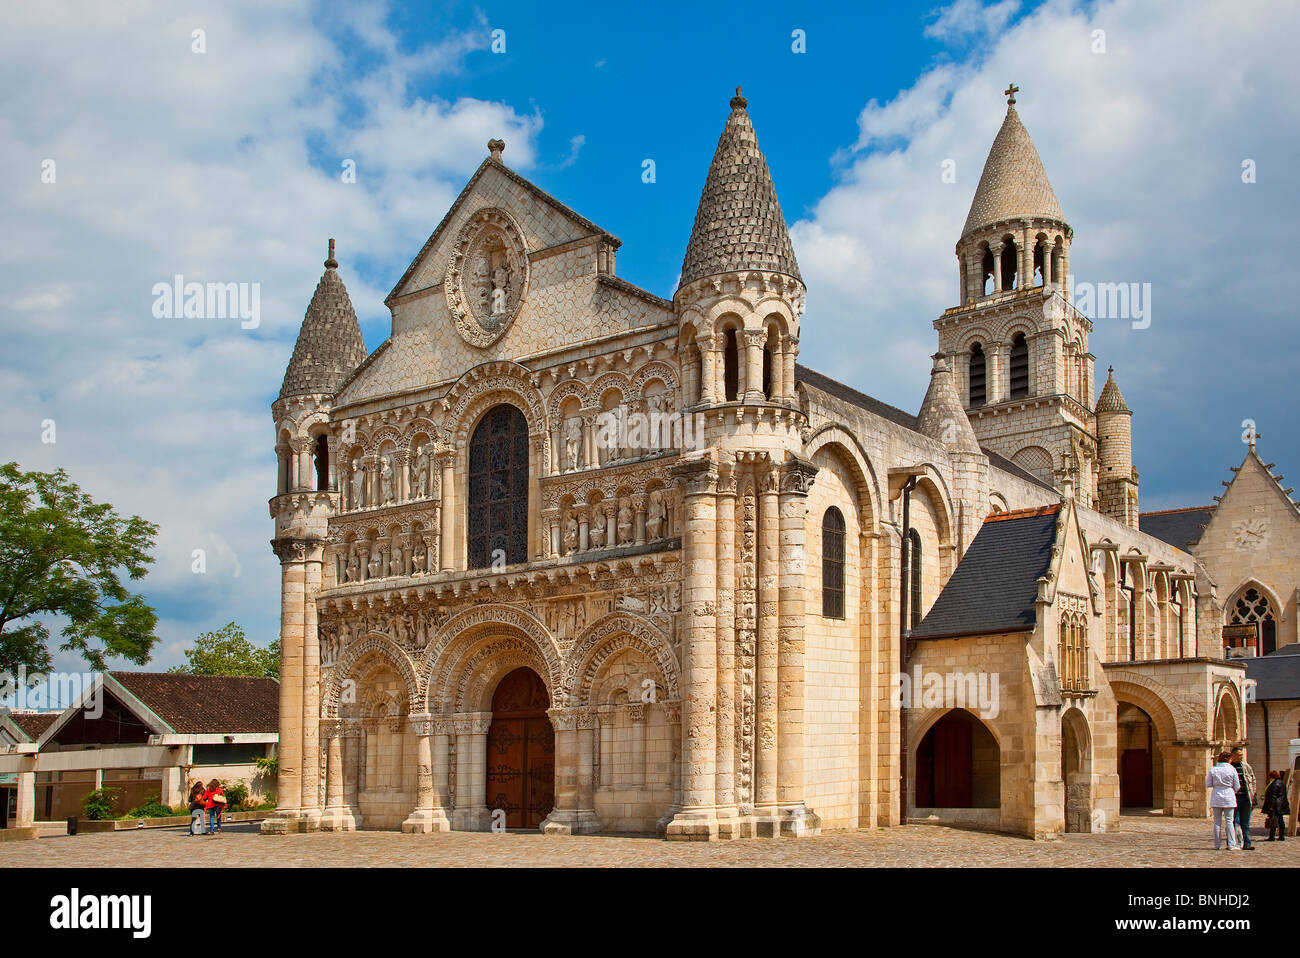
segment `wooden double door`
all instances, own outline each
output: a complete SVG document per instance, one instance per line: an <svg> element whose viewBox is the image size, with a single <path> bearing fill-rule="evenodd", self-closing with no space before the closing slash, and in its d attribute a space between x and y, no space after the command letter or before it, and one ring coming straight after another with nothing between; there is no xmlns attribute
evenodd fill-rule
<svg viewBox="0 0 1300 958"><path fill-rule="evenodd" d="M486 805L490 812L504 811L506 828L537 828L554 807L555 753L554 730L545 712L550 701L544 683L532 669L524 667L515 670L503 678L494 694L492 706L493 717L488 734L486 770Z"/></svg>

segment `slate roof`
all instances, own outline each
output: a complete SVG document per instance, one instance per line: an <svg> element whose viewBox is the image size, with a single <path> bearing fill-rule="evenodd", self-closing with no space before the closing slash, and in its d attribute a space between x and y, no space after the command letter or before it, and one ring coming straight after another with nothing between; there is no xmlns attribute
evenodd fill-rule
<svg viewBox="0 0 1300 958"><path fill-rule="evenodd" d="M1060 505L1045 507L990 516L984 523L928 614L911 634L912 639L936 639L970 635L988 635L1032 631L1036 624L1035 602L1038 591L1037 581L1049 568Z"/></svg>
<svg viewBox="0 0 1300 958"><path fill-rule="evenodd" d="M922 435L918 417L878 400L800 364L795 365L796 384L803 383L831 396ZM993 467L1056 493L1055 487L1008 459L982 446L981 450L987 457Z"/></svg>
<svg viewBox="0 0 1300 958"><path fill-rule="evenodd" d="M1246 667L1246 677L1257 682L1254 690L1255 700L1300 700L1300 643L1292 643L1266 656L1260 657L1247 657L1236 661L1244 663Z"/></svg>
<svg viewBox="0 0 1300 958"><path fill-rule="evenodd" d="M183 674L114 671L109 674L178 734L279 733L279 683L271 678L219 676L199 676Z"/></svg>
<svg viewBox="0 0 1300 958"><path fill-rule="evenodd" d="M1040 156L1014 106L1009 104L1006 116L990 150L962 232L963 237L982 228L1007 219L1033 216L1065 222L1063 213L1049 181Z"/></svg>
<svg viewBox="0 0 1300 958"><path fill-rule="evenodd" d="M771 271L801 279L788 231L765 158L759 148L754 128L746 111L747 102L738 89L716 149L701 196L682 267L680 285L711 275L747 269Z"/></svg>
<svg viewBox="0 0 1300 958"><path fill-rule="evenodd" d="M331 256L309 304L283 381L280 398L299 395L321 394L334 395L344 381L366 358L366 350L360 327L345 286L337 272L337 264Z"/></svg>
<svg viewBox="0 0 1300 958"><path fill-rule="evenodd" d="M60 715L58 711L37 713L29 712L12 712L6 713L8 718L34 742L46 731Z"/></svg>
<svg viewBox="0 0 1300 958"><path fill-rule="evenodd" d="M1144 513L1139 515L1139 531L1166 542L1180 549L1187 550L1198 542L1216 507L1212 506L1195 507Z"/></svg>

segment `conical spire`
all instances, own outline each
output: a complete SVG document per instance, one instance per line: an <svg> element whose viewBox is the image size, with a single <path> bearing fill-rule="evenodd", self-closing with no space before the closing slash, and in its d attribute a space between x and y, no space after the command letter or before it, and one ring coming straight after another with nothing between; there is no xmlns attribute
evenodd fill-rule
<svg viewBox="0 0 1300 958"><path fill-rule="evenodd" d="M935 354L931 380L918 417L918 430L923 434L942 443L955 451L970 452L981 452L979 444L957 391L950 366L941 354Z"/></svg>
<svg viewBox="0 0 1300 958"><path fill-rule="evenodd" d="M335 240L329 239L329 256L324 264L326 269L320 280L308 307L283 382L280 397L313 394L334 394L349 374L365 359L367 354L358 321L346 289L337 272L338 264L334 257Z"/></svg>
<svg viewBox="0 0 1300 958"><path fill-rule="evenodd" d="M1006 116L990 150L962 233L964 237L982 228L1004 220L1022 217L1035 217L1065 222L1063 213L1049 181L1039 153L1016 111L1014 93L1018 89L1013 86L1008 89L1008 104Z"/></svg>
<svg viewBox="0 0 1300 958"><path fill-rule="evenodd" d="M1131 414L1131 410L1127 405L1123 396L1113 377L1113 367L1108 367L1108 377L1104 385L1095 407L1097 413L1109 412Z"/></svg>
<svg viewBox="0 0 1300 958"><path fill-rule="evenodd" d="M748 269L771 271L801 279L787 229L764 155L760 151L754 129L746 110L747 102L738 86L736 95L730 102L732 112L726 121L704 186L682 267L681 286L705 276Z"/></svg>

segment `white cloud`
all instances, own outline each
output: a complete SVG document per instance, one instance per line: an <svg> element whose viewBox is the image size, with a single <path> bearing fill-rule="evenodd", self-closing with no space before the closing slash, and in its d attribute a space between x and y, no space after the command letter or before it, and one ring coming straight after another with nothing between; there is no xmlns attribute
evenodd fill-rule
<svg viewBox="0 0 1300 958"><path fill-rule="evenodd" d="M541 119L480 98L442 100L419 93L425 81L454 71L486 43L486 31L449 32L433 45L410 51L396 40L381 6L349 4L333 12L327 33L314 6L302 1L271 7L252 2L191 9L164 2L139 2L124 17L116 6L88 3L9 9L0 39L0 139L5 201L0 204L0 275L6 291L0 314L6 345L0 356L0 446L26 469L64 468L93 498L160 524L155 564L142 586L167 619L152 667L176 665L183 642L236 616L262 644L275 637L280 569L267 543L274 531L265 505L274 484L273 430L269 410L324 258L326 237L338 236L341 271L373 347L388 330L380 280L359 271L359 256L403 259L419 248L496 135L509 140L511 165L526 168L534 161ZM152 286L179 273L192 280L260 283L262 322L258 330L242 331L237 320L157 320L151 315ZM338 175L344 157L357 160L357 183L345 184ZM191 53L191 30L206 30L207 53ZM193 550L207 550L207 574L191 572ZM57 443L41 443L41 422L55 419ZM55 183L40 180L45 158L56 160Z"/></svg>
<svg viewBox="0 0 1300 958"><path fill-rule="evenodd" d="M924 32L927 37L949 42L962 41L996 33L1004 28L1020 7L1020 0L1002 0L988 5L979 0L958 0L946 7L931 12L936 17L935 22L927 26Z"/></svg>

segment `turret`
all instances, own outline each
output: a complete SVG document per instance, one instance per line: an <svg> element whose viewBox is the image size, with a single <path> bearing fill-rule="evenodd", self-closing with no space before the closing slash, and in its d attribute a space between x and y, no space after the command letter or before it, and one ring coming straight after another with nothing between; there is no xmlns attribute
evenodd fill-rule
<svg viewBox="0 0 1300 958"><path fill-rule="evenodd" d="M674 302L678 312L685 406L714 406L730 403L795 405L794 369L805 290L765 157L760 150L744 97L738 86L702 191Z"/></svg>
<svg viewBox="0 0 1300 958"><path fill-rule="evenodd" d="M1099 473L1098 478L1099 511L1135 528L1138 526L1138 475L1132 464L1131 411L1114 379L1112 366L1108 371L1108 377L1096 404Z"/></svg>

